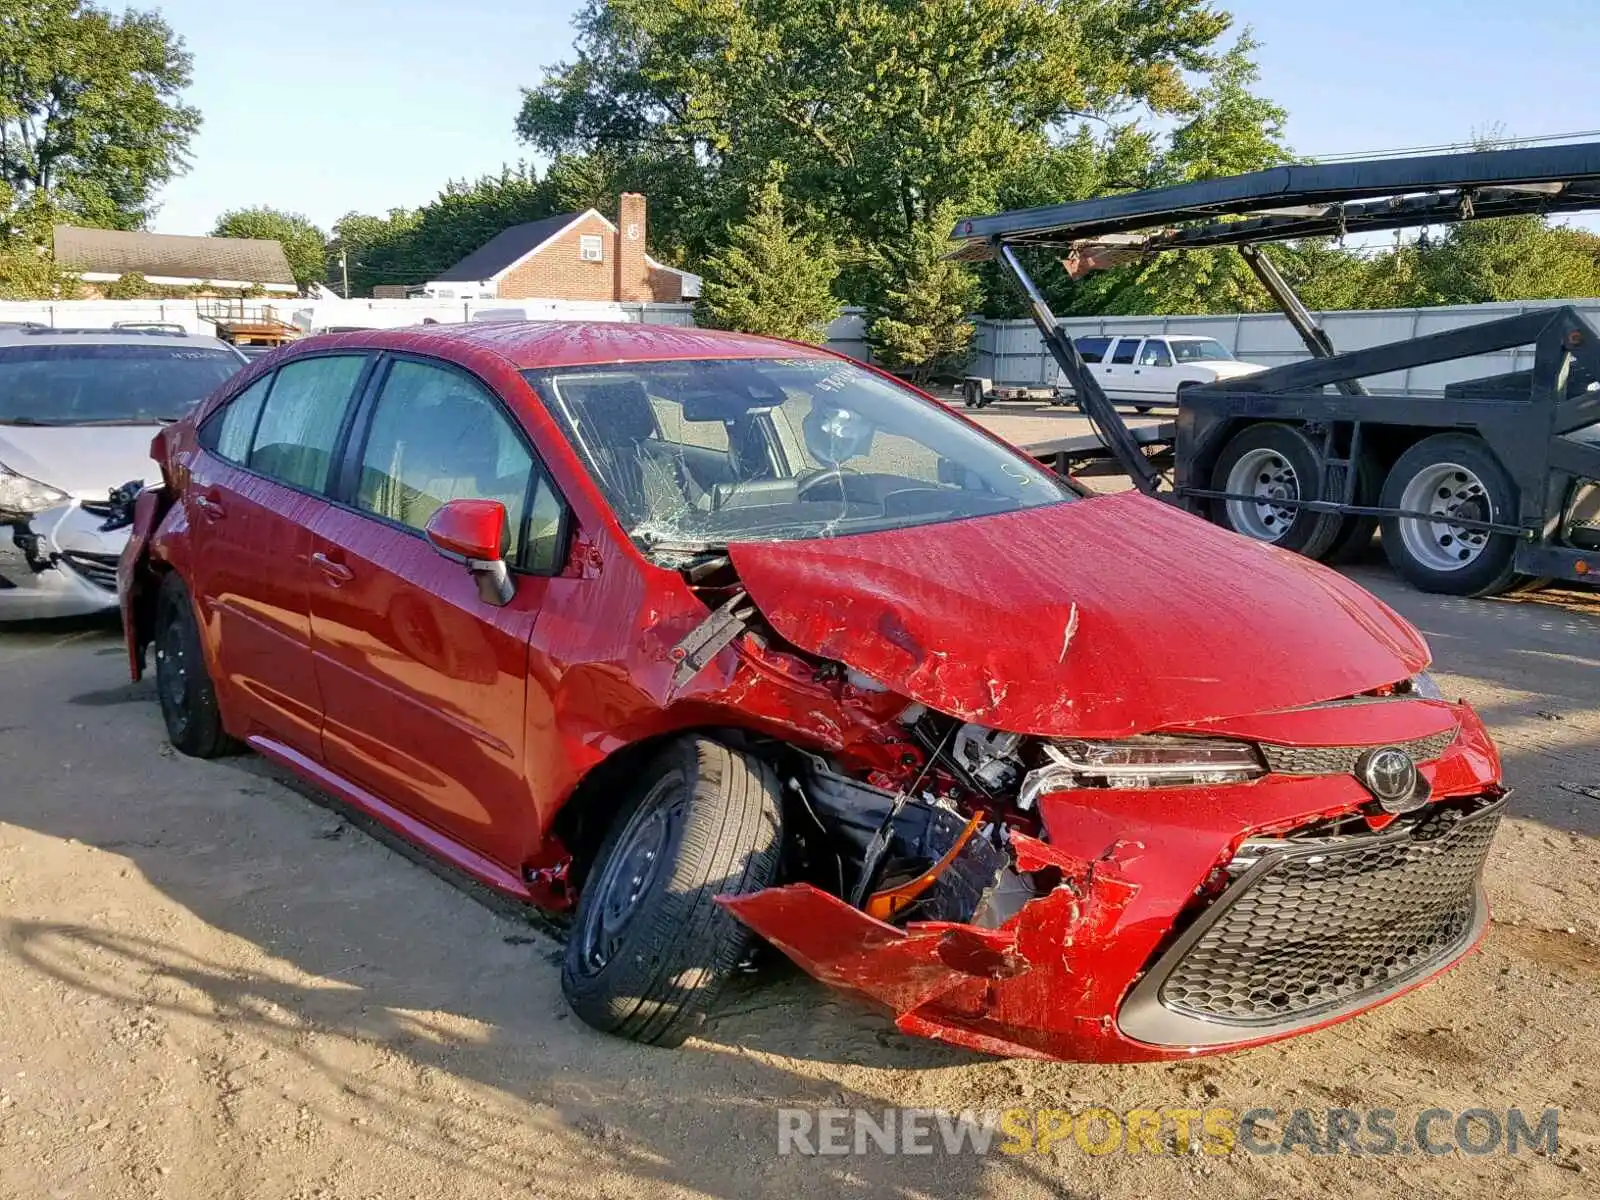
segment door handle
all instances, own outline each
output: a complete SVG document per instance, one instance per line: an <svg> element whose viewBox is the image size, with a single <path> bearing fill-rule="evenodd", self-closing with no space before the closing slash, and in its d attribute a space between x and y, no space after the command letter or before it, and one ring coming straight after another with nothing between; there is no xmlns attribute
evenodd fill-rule
<svg viewBox="0 0 1600 1200"><path fill-rule="evenodd" d="M322 552L316 552L311 557L312 562L329 580L332 585L336 586L350 581L354 578L354 574L347 566L334 560Z"/></svg>
<svg viewBox="0 0 1600 1200"><path fill-rule="evenodd" d="M194 496L194 503L206 516L214 520L223 518L226 514L224 506L218 501L202 493Z"/></svg>

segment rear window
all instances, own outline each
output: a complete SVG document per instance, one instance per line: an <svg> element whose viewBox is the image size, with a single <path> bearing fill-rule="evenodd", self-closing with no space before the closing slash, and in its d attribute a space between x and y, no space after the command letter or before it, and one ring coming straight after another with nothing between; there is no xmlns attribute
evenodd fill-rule
<svg viewBox="0 0 1600 1200"><path fill-rule="evenodd" d="M1112 362L1119 365L1133 364L1141 339L1133 339L1123 338L1119 342L1113 355Z"/></svg>
<svg viewBox="0 0 1600 1200"><path fill-rule="evenodd" d="M1090 364L1097 364L1102 362L1112 339L1104 337L1084 337L1076 340L1076 347L1083 361Z"/></svg>
<svg viewBox="0 0 1600 1200"><path fill-rule="evenodd" d="M0 423L39 425L140 424L176 420L233 376L244 362L228 350L178 344L55 344L0 347Z"/></svg>

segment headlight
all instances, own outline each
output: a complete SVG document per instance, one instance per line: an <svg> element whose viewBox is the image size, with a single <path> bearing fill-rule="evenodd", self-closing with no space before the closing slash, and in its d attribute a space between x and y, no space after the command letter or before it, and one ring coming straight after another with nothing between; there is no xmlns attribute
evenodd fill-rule
<svg viewBox="0 0 1600 1200"><path fill-rule="evenodd" d="M1440 700L1445 698L1442 690L1432 675L1428 672L1424 671L1411 678L1401 690L1405 693L1421 698Z"/></svg>
<svg viewBox="0 0 1600 1200"><path fill-rule="evenodd" d="M1255 748L1248 743L1213 739L1150 736L1108 741L1068 741L1043 744L1043 751L1050 761L1025 776L1017 803L1027 810L1040 794L1050 791L1093 787L1127 789L1196 786L1242 782L1264 775L1265 769Z"/></svg>
<svg viewBox="0 0 1600 1200"><path fill-rule="evenodd" d="M0 521L26 519L38 512L67 501L71 498L64 492L12 471L0 463Z"/></svg>

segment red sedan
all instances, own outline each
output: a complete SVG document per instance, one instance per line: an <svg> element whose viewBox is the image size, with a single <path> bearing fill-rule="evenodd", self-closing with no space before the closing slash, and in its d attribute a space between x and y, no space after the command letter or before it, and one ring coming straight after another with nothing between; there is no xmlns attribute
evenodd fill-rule
<svg viewBox="0 0 1600 1200"><path fill-rule="evenodd" d="M860 364L814 348L725 333L620 324L523 324L316 336L259 361L155 441L163 484L143 494L119 576L134 677L153 644L159 701L173 745L197 757L251 747L503 893L573 915L562 982L574 1010L597 1028L669 1045L691 1033L759 935L819 978L890 1007L904 1030L996 1053L1110 1060L1160 1059L1255 1044L1339 1020L1422 982L1469 952L1487 921L1479 874L1503 804L1498 755L1474 713L1438 695L1422 638L1392 610L1337 574L1137 495L1087 496L928 397Z"/></svg>

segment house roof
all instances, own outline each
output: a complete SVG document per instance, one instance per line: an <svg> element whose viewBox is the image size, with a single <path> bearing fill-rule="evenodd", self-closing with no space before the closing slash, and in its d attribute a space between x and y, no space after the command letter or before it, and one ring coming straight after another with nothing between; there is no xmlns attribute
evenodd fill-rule
<svg viewBox="0 0 1600 1200"><path fill-rule="evenodd" d="M575 222L594 210L565 213L507 228L435 278L439 282L473 282L491 280L527 256Z"/></svg>
<svg viewBox="0 0 1600 1200"><path fill-rule="evenodd" d="M55 259L62 268L79 273L128 274L209 281L239 281L264 285L273 284L293 286L296 282L280 242L272 240L173 235L56 225L53 234Z"/></svg>

